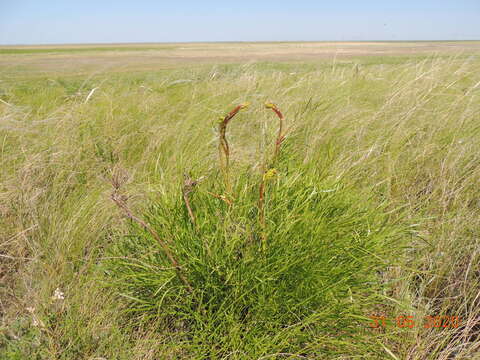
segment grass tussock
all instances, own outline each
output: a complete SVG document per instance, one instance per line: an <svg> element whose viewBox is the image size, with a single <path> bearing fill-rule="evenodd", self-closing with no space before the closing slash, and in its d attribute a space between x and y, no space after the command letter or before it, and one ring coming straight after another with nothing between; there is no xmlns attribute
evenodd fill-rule
<svg viewBox="0 0 480 360"><path fill-rule="evenodd" d="M479 350L479 218L480 135L478 123L480 87L478 56L406 58L393 62L379 58L314 64L203 65L188 69L143 72L97 73L87 77L70 75L17 77L13 73L0 84L0 315L0 357L8 359L152 359L347 358L450 359L475 358ZM370 329L368 317L373 314L388 316L413 315L419 325L403 330L391 324L384 329ZM253 104L235 115L225 134L229 160L219 144L219 119L227 105L248 102ZM459 328L424 328L422 318L428 315L449 315L463 318ZM125 168L129 175L119 179L116 200L125 205L131 216L110 201L112 172L118 175ZM273 98L285 116L281 131L275 113L258 105Z"/></svg>
<svg viewBox="0 0 480 360"><path fill-rule="evenodd" d="M190 204L174 193L155 200L144 215L149 225L143 220L129 216L133 220L128 234L114 243L106 267L107 279L129 303L127 310L133 324L158 327L159 331L172 333L171 343L189 343L188 358L220 358L228 355L232 358L256 358L276 353L287 353L312 356L343 354L347 348L352 352L356 345L338 346L344 342L350 342L366 332L365 311L386 300L383 296L391 290L381 276L401 253L401 230L389 223L390 217L385 208L375 206L340 183L329 183L308 172L299 173L295 162L278 159L277 163L292 164L294 170L281 170L275 178L270 169L261 177L247 170L236 174L233 190L227 174L225 185L218 187L216 174L198 186ZM212 192L220 192L224 186L234 201L228 202L217 196L211 196ZM262 207L258 207L260 182ZM280 155L276 142L274 156ZM225 145L224 132L219 141ZM375 352L374 341L369 351ZM230 163L222 160L222 167Z"/></svg>

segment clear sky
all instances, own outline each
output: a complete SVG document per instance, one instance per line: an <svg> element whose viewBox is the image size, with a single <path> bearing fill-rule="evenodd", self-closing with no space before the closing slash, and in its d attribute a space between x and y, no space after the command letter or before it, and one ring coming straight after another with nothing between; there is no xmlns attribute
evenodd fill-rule
<svg viewBox="0 0 480 360"><path fill-rule="evenodd" d="M218 0L156 0L132 0L128 1L98 0L69 1L43 0L0 0L0 44L98 43L115 42L235 41L354 40L480 40L480 0L286 0L242 0L238 1Z"/></svg>

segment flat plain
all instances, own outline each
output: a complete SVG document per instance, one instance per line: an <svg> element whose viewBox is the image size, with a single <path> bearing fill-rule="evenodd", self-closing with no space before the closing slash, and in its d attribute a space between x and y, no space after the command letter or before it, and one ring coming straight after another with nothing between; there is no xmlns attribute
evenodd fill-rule
<svg viewBox="0 0 480 360"><path fill-rule="evenodd" d="M97 44L45 46L0 46L0 359L474 359L480 355L480 47L480 41L450 42L348 42ZM222 139L222 124L234 108L235 112Z"/></svg>

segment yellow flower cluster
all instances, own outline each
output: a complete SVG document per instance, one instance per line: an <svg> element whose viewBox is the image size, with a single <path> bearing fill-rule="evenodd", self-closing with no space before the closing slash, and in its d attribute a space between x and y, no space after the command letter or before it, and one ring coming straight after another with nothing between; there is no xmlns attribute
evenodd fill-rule
<svg viewBox="0 0 480 360"><path fill-rule="evenodd" d="M277 170L274 168L272 168L265 172L263 177L264 181L267 181L274 178L277 174Z"/></svg>

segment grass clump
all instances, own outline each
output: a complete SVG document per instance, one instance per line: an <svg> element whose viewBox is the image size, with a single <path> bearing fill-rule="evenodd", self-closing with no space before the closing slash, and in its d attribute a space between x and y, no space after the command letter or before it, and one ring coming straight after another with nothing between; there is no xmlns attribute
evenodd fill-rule
<svg viewBox="0 0 480 360"><path fill-rule="evenodd" d="M356 346L353 337L364 343L362 328L368 327L368 311L386 300L381 297L390 290L381 276L399 254L400 228L391 224L387 212L346 186L319 178L311 171L299 172L301 165L294 166L295 171L288 170L279 152L284 136L280 127L273 158L279 169L270 168L261 176L248 167L235 172L235 178L228 175L228 151L220 152L220 171L201 183L195 182L196 190L188 201L175 193L152 201L142 218L134 216L124 202L122 206L131 221L128 234L115 241L105 268L109 281L128 302L127 310L131 323L170 333L173 341L192 351L189 356L200 359L221 358L230 354L238 354L230 358L252 358L279 353L306 356L329 352L336 354ZM229 149L225 135L226 127L220 129L220 149ZM222 189L227 191L232 201L221 195ZM349 345L342 348L337 345L348 339ZM372 339L371 352L376 350ZM259 186L261 203L259 207Z"/></svg>

